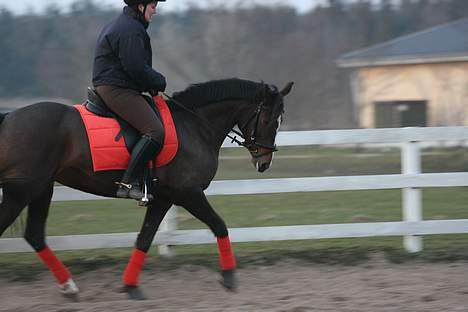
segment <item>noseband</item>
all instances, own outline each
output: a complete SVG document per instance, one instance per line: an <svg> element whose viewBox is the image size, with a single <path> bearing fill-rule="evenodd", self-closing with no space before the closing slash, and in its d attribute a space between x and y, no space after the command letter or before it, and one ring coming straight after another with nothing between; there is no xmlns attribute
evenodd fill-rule
<svg viewBox="0 0 468 312"><path fill-rule="evenodd" d="M247 148L254 158L259 158L277 151L276 145L271 145L258 142L257 137L257 132L260 115L264 106L265 99L263 99L258 105L253 115L251 116L243 127L238 126L241 130L241 133L233 128L231 131L241 137L245 141L241 142L236 138L229 136L232 140L232 142L235 142L241 146ZM248 137L244 137L245 129L253 122L255 123L252 131ZM259 148L267 149L268 150L258 155Z"/></svg>

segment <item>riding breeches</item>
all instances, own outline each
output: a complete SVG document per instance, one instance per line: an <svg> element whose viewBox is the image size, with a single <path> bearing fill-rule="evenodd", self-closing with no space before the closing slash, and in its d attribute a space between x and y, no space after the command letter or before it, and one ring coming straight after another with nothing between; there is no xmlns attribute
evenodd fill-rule
<svg viewBox="0 0 468 312"><path fill-rule="evenodd" d="M126 121L143 135L145 134L150 136L155 141L163 145L164 137L164 128L161 121L140 93L135 90L105 85L107 86L98 86L96 90L110 110Z"/></svg>

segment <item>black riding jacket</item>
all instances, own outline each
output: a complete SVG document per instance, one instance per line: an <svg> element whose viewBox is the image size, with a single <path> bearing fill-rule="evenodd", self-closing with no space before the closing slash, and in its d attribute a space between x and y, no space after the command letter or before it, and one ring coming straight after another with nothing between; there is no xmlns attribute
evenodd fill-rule
<svg viewBox="0 0 468 312"><path fill-rule="evenodd" d="M149 36L146 31L148 25L131 7L125 7L122 14L105 26L98 39L94 57L93 74L93 86L109 85L133 89L140 92L155 91L164 91L166 86L166 81L164 76L152 68L152 50Z"/></svg>

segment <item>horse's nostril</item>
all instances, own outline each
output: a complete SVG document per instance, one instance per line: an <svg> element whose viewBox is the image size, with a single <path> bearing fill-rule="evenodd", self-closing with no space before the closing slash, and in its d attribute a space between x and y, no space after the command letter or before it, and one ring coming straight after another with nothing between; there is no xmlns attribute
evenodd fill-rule
<svg viewBox="0 0 468 312"><path fill-rule="evenodd" d="M262 163L264 164L260 165L258 170L259 172L263 172L269 168L269 163Z"/></svg>

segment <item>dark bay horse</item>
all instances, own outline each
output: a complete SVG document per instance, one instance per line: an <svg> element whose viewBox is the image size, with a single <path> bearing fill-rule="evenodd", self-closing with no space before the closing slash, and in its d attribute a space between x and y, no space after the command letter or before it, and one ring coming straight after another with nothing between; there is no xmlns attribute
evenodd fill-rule
<svg viewBox="0 0 468 312"><path fill-rule="evenodd" d="M144 259L163 217L173 204L180 205L208 226L217 238L223 284L228 290L236 287L235 272L236 264L225 223L212 208L203 192L209 185L217 171L219 151L224 140L233 127L237 125L245 139L245 146L249 149L254 164L259 172L265 171L270 165L275 147L275 140L284 110L283 98L290 92L293 84L289 83L280 92L275 86L241 79L227 79L192 85L182 91L173 94L173 103L169 102L179 138L179 151L173 161L157 170L158 181L154 190L155 198L148 207L135 247L123 276L124 289L132 299L143 299L144 295L138 286L138 278L144 263ZM6 115L0 115L0 185L3 190L3 199L0 205L0 237L27 205L28 212L24 237L51 271L65 295L77 294L78 290L68 270L47 245L45 239L45 227L55 181L76 189L102 196L115 197L117 188L116 181L120 181L123 171L94 172L86 132L79 113L74 107L52 102L41 102L17 110ZM187 109L179 109L175 102L182 105Z"/></svg>

